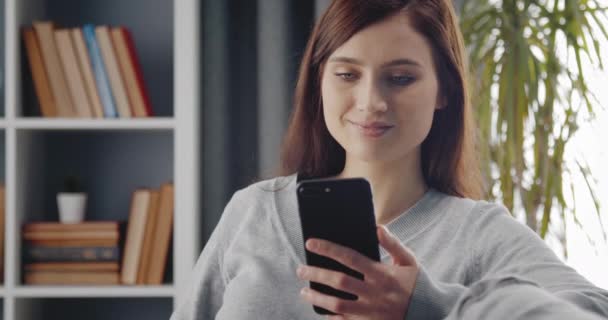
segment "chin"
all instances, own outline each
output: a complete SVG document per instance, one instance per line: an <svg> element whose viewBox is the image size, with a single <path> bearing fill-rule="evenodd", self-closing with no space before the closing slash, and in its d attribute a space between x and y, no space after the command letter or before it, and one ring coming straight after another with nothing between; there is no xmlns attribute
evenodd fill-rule
<svg viewBox="0 0 608 320"><path fill-rule="evenodd" d="M384 162L388 160L388 155L386 151L382 151L376 148L353 148L353 150L347 150L348 156L354 160L368 163L377 162Z"/></svg>

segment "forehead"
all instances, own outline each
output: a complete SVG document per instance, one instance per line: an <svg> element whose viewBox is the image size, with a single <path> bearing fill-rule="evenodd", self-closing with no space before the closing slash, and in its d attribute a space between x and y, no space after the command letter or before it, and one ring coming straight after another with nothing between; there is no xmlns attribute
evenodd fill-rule
<svg viewBox="0 0 608 320"><path fill-rule="evenodd" d="M432 68L433 64L431 47L426 38L413 28L408 14L404 12L391 16L365 28L355 34L341 46L332 53L330 57L343 57L354 58L368 64L372 65L381 64L396 59L410 59L418 62L421 66Z"/></svg>

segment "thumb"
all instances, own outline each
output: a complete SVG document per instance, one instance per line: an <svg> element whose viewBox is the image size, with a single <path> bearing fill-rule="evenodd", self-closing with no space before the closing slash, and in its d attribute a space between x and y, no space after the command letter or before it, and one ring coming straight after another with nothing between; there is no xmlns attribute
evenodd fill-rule
<svg viewBox="0 0 608 320"><path fill-rule="evenodd" d="M379 242L382 247L392 256L393 264L398 265L407 266L411 265L416 266L417 264L416 259L412 251L401 243L399 239L395 236L383 225L379 225L377 228L377 233Z"/></svg>

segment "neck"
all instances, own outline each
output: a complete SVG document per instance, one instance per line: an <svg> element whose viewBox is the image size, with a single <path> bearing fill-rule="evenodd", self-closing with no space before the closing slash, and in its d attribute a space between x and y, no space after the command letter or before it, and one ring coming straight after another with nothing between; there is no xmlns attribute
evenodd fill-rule
<svg viewBox="0 0 608 320"><path fill-rule="evenodd" d="M368 180L371 186L373 197L373 201L377 224L386 224L393 220L416 203L424 195L428 188L424 180L421 168L419 152L413 154L407 159L401 159L388 163L375 163L365 162L349 159L348 154L346 161L344 170L337 176L340 178L362 177Z"/></svg>

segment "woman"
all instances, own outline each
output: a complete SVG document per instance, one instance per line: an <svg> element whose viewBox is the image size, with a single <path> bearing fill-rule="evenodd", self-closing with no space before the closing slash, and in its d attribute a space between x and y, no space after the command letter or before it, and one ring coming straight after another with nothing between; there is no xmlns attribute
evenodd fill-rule
<svg viewBox="0 0 608 320"><path fill-rule="evenodd" d="M186 300L175 312L171 319L317 319L312 307L316 305L334 312L332 319L502 319L550 317L560 319L597 319L608 315L608 293L594 286L561 262L536 234L510 217L504 207L477 200L481 192L472 140L471 113L467 95L465 56L461 36L450 0L334 0L313 31L301 65L295 100L295 107L283 148L283 171L280 177L255 184L235 193L195 267L192 288ZM382 263L374 262L352 250L318 239L309 240L304 246L298 215L295 190L296 180L312 177L364 177L371 183L381 251ZM336 260L364 274L364 282L343 274L304 265L305 248ZM308 286L309 281L319 282L356 295L358 300L347 301L312 291Z"/></svg>

